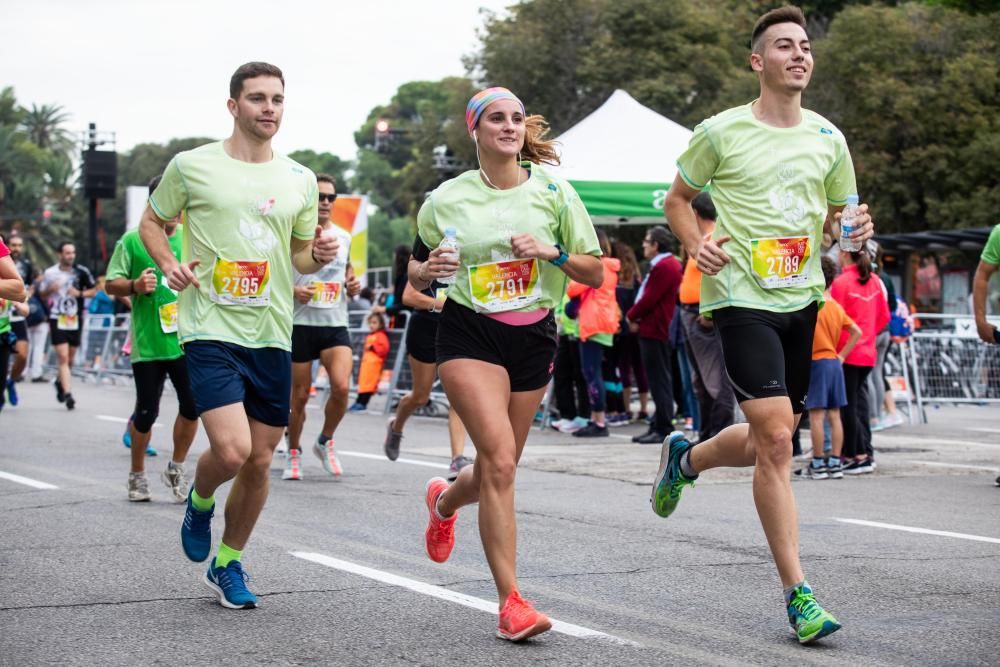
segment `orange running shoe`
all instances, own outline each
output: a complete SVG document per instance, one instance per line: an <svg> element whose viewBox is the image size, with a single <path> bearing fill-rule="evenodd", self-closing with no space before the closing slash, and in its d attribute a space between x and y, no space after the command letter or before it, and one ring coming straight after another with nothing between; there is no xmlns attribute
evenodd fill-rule
<svg viewBox="0 0 1000 667"><path fill-rule="evenodd" d="M446 480L436 476L427 482L426 489L426 503L429 513L429 519L425 534L426 551L431 560L442 564L448 559L455 543L454 526L457 519L457 511L452 517L443 520L439 518L435 509L438 498L449 486Z"/></svg>
<svg viewBox="0 0 1000 667"><path fill-rule="evenodd" d="M552 624L549 618L535 609L530 602L523 599L516 589L508 597L500 612L497 633L498 637L511 641L521 641L551 629Z"/></svg>

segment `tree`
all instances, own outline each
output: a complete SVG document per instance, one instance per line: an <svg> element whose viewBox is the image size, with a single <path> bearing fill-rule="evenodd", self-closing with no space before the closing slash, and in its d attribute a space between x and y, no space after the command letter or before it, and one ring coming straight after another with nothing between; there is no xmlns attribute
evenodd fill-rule
<svg viewBox="0 0 1000 667"><path fill-rule="evenodd" d="M338 193L346 193L351 191L351 184L346 174L351 169L352 165L350 161L343 160L339 157L328 152L317 153L309 148L288 153L288 157L308 168L315 173L325 173L334 177Z"/></svg>
<svg viewBox="0 0 1000 667"><path fill-rule="evenodd" d="M831 23L829 37L815 46L816 72L807 97L808 105L821 111L846 134L855 163L862 198L871 204L881 232L935 228L955 228L993 225L1000 206L1000 187L995 176L995 165L1000 163L1000 47L1000 13L974 17L956 10L912 4L896 8L854 7L843 10Z"/></svg>
<svg viewBox="0 0 1000 667"><path fill-rule="evenodd" d="M474 149L465 129L464 112L467 101L476 90L470 80L459 77L450 77L437 82L418 81L402 84L388 105L375 106L364 125L354 134L359 153L354 180L355 190L369 194L373 203L391 218L415 215L426 194L443 180L442 174L434 168L434 149L442 145L462 160L474 160ZM375 152L373 144L375 125L379 120L386 120L390 127L390 137L386 152Z"/></svg>
<svg viewBox="0 0 1000 667"><path fill-rule="evenodd" d="M25 112L21 123L30 141L43 150L48 150L68 154L72 154L74 147L74 142L68 131L63 127L69 118L69 114L59 105L44 105L39 106L32 104L30 109Z"/></svg>

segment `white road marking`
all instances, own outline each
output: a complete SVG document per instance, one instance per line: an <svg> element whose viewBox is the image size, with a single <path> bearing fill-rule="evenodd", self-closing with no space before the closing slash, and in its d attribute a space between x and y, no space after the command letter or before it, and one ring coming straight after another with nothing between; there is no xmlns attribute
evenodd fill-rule
<svg viewBox="0 0 1000 667"><path fill-rule="evenodd" d="M425 595L497 615L497 603L472 596L467 595L434 585L316 553L295 551L289 553L295 557L378 581L387 584L404 588ZM633 642L584 627L552 619L552 630L577 638L598 638L623 644L638 645Z"/></svg>
<svg viewBox="0 0 1000 667"><path fill-rule="evenodd" d="M912 460L907 463L929 466L963 469L979 470L992 472L996 472L1000 471L1000 468L995 467L961 464L957 464L938 462Z"/></svg>
<svg viewBox="0 0 1000 667"><path fill-rule="evenodd" d="M28 486L39 489L58 489L58 487L54 485L32 479L17 475L0 471L0 479L5 479Z"/></svg>
<svg viewBox="0 0 1000 667"><path fill-rule="evenodd" d="M439 469L450 469L450 465L440 463L402 458L398 458L394 463L403 463ZM377 455L368 453L352 451L346 451L337 449L336 452L340 455L377 460L393 463L383 455Z"/></svg>
<svg viewBox="0 0 1000 667"><path fill-rule="evenodd" d="M964 430L978 432L1000 434L1000 429L993 428L977 427L964 427Z"/></svg>
<svg viewBox="0 0 1000 667"><path fill-rule="evenodd" d="M991 543L1000 544L1000 539L975 535L954 532L934 530L908 526L861 520L840 518L834 518L838 521L851 524L908 532L954 538Z"/></svg>
<svg viewBox="0 0 1000 667"><path fill-rule="evenodd" d="M896 435L887 435L880 432L873 436L880 441L884 441L882 444L892 445L897 443L912 446L915 442L932 446L937 445L952 445L970 447L983 447L993 449L1000 447L1000 443L989 443L974 441L933 437L924 437L917 441L912 436Z"/></svg>
<svg viewBox="0 0 1000 667"><path fill-rule="evenodd" d="M116 416L106 415L94 415L99 420L123 424L129 424L129 419ZM159 422L153 424L153 428L158 428L162 426Z"/></svg>

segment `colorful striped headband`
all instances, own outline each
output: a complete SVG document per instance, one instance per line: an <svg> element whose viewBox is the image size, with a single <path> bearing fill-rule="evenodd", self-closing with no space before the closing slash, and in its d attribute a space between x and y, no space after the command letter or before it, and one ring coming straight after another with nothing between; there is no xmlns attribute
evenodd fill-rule
<svg viewBox="0 0 1000 667"><path fill-rule="evenodd" d="M494 102L505 99L513 100L520 105L522 114L525 114L524 105L511 91L503 87L491 87L483 90L474 95L468 103L466 113L466 120L468 131L471 133L477 125L482 114L487 107Z"/></svg>

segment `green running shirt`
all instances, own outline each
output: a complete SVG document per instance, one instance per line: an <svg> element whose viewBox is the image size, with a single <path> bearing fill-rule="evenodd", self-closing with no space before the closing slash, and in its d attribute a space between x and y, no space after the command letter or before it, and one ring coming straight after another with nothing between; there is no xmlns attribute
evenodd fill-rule
<svg viewBox="0 0 1000 667"><path fill-rule="evenodd" d="M130 355L132 362L165 361L179 358L183 353L178 342L177 328L178 318L177 293L168 287L166 278L156 266L146 250L139 236L138 230L131 230L122 236L116 246L108 266L106 277L108 281L124 278L134 281L148 268L154 268L157 281L156 289L148 294L131 294L132 312L130 324L130 333L132 342ZM168 238L173 255L181 262L181 243L184 225L178 225L173 235Z"/></svg>
<svg viewBox="0 0 1000 667"><path fill-rule="evenodd" d="M317 188L314 173L290 159L277 153L268 163L252 163L236 160L226 153L220 141L176 155L167 166L160 184L150 198L150 206L161 219L168 220L185 210L182 252L185 261L200 260L194 271L201 288L190 286L179 294L179 340L181 344L196 340L224 341L249 348L273 347L289 351L291 346L293 269L290 253L291 238L313 239L317 222Z"/></svg>
<svg viewBox="0 0 1000 667"><path fill-rule="evenodd" d="M857 190L852 160L843 134L825 118L804 108L800 124L792 128L777 128L763 123L754 117L751 104L730 109L708 119L696 127L687 150L676 160L680 175L690 187L702 189L708 186L719 215L712 238L731 237L722 247L732 259L716 276L703 275L700 307L703 314L729 305L778 312L793 312L822 299L825 284L820 263L823 227L830 205L842 205Z"/></svg>
<svg viewBox="0 0 1000 667"><path fill-rule="evenodd" d="M475 284L480 303L501 292L489 275L501 277L502 271L491 267L518 262L511 252L510 237L516 233L530 233L541 242L560 245L566 253L600 256L601 252L592 221L578 195L569 183L550 174L540 165L521 163L531 174L520 186L507 190L496 190L484 184L477 170L470 170L442 184L428 195L418 214L418 236L428 248L436 248L448 227L456 228L461 260L455 283L448 288L448 299L474 310L472 285ZM562 299L568 279L561 269L544 260L536 260L531 275L523 274L520 284L508 274L503 287L514 285L516 290L528 294L534 291L534 300L508 310L554 309ZM529 284L536 286L537 290L530 290Z"/></svg>

